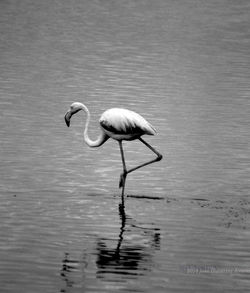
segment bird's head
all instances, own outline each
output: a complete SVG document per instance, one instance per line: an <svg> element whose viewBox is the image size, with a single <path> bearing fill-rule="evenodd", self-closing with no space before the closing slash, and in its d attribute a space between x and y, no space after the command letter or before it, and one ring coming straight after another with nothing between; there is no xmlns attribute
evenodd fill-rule
<svg viewBox="0 0 250 293"><path fill-rule="evenodd" d="M64 117L66 125L69 127L70 125L70 120L72 116L73 115L79 111L84 109L83 108L84 105L78 102L74 102L70 107L68 111L66 113Z"/></svg>

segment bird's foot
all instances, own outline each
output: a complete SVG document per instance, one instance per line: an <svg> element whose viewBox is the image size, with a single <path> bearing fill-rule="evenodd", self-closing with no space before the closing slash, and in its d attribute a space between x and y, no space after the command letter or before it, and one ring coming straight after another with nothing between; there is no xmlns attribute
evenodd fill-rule
<svg viewBox="0 0 250 293"><path fill-rule="evenodd" d="M122 173L120 176L119 188L125 187L125 183L127 174L126 173Z"/></svg>

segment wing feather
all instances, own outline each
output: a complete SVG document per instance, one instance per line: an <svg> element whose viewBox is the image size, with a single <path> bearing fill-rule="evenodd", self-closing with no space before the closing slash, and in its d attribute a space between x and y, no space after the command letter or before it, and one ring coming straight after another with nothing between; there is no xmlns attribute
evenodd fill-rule
<svg viewBox="0 0 250 293"><path fill-rule="evenodd" d="M140 115L136 112L125 109L116 108L112 108L104 112L101 117L99 121L102 127L106 130L115 134L138 134L142 135L145 134L152 135L156 134L156 131L152 125L148 122Z"/></svg>

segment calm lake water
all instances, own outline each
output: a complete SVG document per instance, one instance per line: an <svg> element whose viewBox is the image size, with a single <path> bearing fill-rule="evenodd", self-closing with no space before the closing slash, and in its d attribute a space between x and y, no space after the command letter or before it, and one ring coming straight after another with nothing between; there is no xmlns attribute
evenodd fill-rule
<svg viewBox="0 0 250 293"><path fill-rule="evenodd" d="M0 292L56 292L250 292L250 203L249 192L250 150L249 146L250 108L249 96L250 92L250 1L222 1L127 0L15 1L0 1L1 60L0 85L1 124L0 209ZM124 107L140 113L157 129L158 136L144 138L163 154L163 160L128 175L124 210L118 207L121 201L118 186L122 165L117 142L110 140L98 149L90 149L83 142L84 115L75 115L70 128L66 127L63 117L72 101L85 102L92 114L90 137L95 138L99 133L98 118L109 107ZM124 143L126 157L129 167L152 158L152 153L138 141Z"/></svg>

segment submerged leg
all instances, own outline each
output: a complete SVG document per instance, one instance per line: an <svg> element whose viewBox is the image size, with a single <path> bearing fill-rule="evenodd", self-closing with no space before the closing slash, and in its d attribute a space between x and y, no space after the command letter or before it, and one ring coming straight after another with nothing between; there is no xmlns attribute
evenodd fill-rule
<svg viewBox="0 0 250 293"><path fill-rule="evenodd" d="M124 193L126 178L128 172L127 171L125 161L124 153L122 143L122 141L119 141L119 144L121 155L123 166L123 172L120 177L119 188L123 187L122 188L122 204L124 204Z"/></svg>
<svg viewBox="0 0 250 293"><path fill-rule="evenodd" d="M162 155L154 148L140 137L139 140L144 144L158 156L154 159L142 164L128 170L127 173L127 174L132 172L140 168L150 164L161 160L162 159Z"/></svg>

